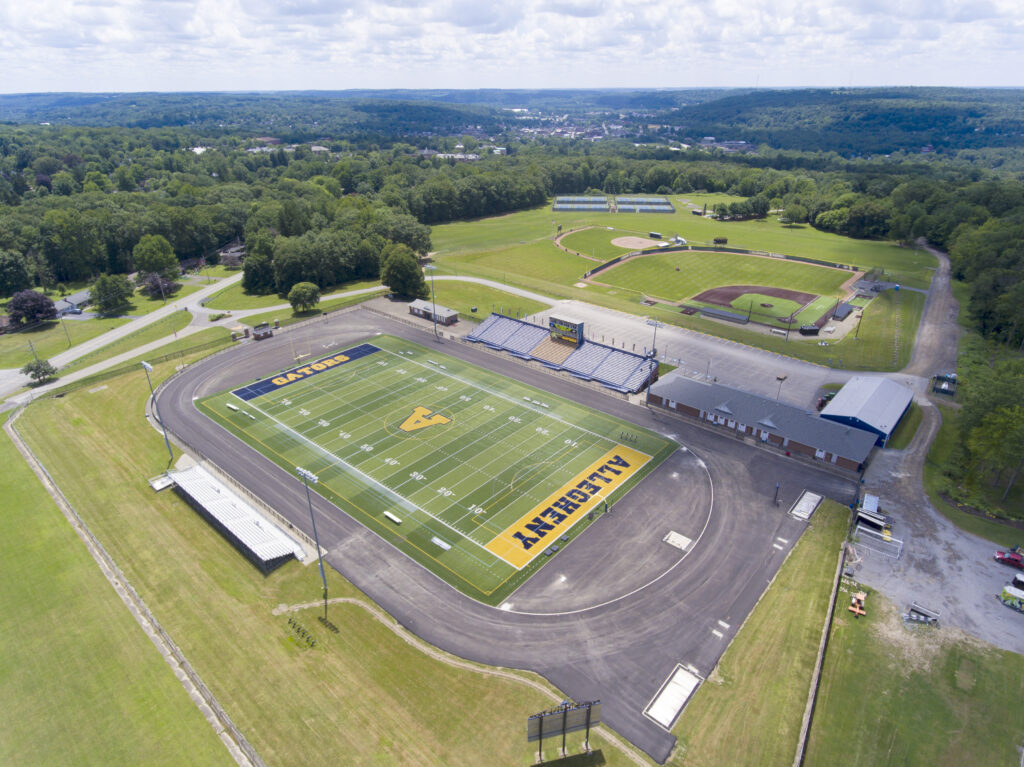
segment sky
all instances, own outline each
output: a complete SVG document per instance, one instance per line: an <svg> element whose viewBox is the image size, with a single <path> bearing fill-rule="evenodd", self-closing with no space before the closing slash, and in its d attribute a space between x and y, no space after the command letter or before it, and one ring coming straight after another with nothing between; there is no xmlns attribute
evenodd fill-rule
<svg viewBox="0 0 1024 767"><path fill-rule="evenodd" d="M1019 0L633 0L618 2L604 0L347 0L0 0L0 92L100 91L337 90L356 88L602 88L857 86L888 85L1024 86L1024 20Z"/></svg>

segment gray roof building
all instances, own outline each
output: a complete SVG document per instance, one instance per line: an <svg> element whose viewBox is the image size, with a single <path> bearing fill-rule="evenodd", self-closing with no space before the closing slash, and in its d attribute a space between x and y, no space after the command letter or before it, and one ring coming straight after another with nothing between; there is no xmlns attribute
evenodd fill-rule
<svg viewBox="0 0 1024 767"><path fill-rule="evenodd" d="M856 376L851 378L821 412L821 418L849 425L872 432L876 435L876 445L884 445L909 407L913 397L912 390L887 378Z"/></svg>
<svg viewBox="0 0 1024 767"><path fill-rule="evenodd" d="M853 470L865 463L875 443L875 434L855 427L823 419L811 411L723 385L692 380L673 372L652 385L649 392L653 403L772 443L779 447L842 465Z"/></svg>

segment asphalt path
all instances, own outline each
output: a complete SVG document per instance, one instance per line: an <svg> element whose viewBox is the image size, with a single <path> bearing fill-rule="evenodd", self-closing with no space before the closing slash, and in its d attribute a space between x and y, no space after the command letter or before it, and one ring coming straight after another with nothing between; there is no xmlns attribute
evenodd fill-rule
<svg viewBox="0 0 1024 767"><path fill-rule="evenodd" d="M314 497L319 536L329 563L406 627L436 646L473 661L537 671L575 700L602 699L606 723L661 763L669 756L676 739L642 712L679 662L708 675L805 526L785 513L805 488L846 503L857 493L854 482L592 389L588 389L459 341L440 341L441 351L678 439L683 446L624 499L555 557L501 608L486 606L461 594L318 495ZM194 446L302 530L311 533L302 484L194 409L193 400L293 364L289 339L281 338L245 344L197 363L165 383L157 398L170 432ZM384 331L428 346L438 344L432 334L360 309L289 331L295 344L309 345L314 356ZM686 556L661 541L670 529L697 540ZM781 483L780 505L774 504L775 482Z"/></svg>

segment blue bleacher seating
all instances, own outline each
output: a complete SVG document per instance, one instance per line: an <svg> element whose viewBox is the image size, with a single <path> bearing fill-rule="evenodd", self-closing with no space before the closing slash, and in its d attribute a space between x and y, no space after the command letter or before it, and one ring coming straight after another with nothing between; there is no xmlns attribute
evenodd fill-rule
<svg viewBox="0 0 1024 767"><path fill-rule="evenodd" d="M467 335L468 340L483 343L491 348L507 351L522 359L535 359L548 368L563 370L580 379L597 381L614 390L622 392L636 392L646 382L656 362L639 354L618 349L599 343L586 341L569 355L561 365L531 357L530 352L550 334L548 328L517 319L493 314Z"/></svg>

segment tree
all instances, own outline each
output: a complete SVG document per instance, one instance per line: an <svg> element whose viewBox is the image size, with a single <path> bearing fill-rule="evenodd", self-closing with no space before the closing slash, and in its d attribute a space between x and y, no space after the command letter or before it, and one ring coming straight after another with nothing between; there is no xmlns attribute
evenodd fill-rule
<svg viewBox="0 0 1024 767"><path fill-rule="evenodd" d="M172 281L157 273L150 273L145 278L142 283L141 289L152 299L159 298L165 299L178 291L181 286L179 283Z"/></svg>
<svg viewBox="0 0 1024 767"><path fill-rule="evenodd" d="M125 306L133 294L133 289L127 278L122 275L108 275L104 274L97 278L91 287L91 296L93 303L99 312L103 314L110 314Z"/></svg>
<svg viewBox="0 0 1024 767"><path fill-rule="evenodd" d="M26 260L19 252L0 249L0 296L7 297L17 292L29 289L32 283Z"/></svg>
<svg viewBox="0 0 1024 767"><path fill-rule="evenodd" d="M7 311L12 322L17 325L25 323L32 324L46 320L56 319L56 310L53 301L44 295L34 290L24 290L16 293L8 300Z"/></svg>
<svg viewBox="0 0 1024 767"><path fill-rule="evenodd" d="M56 376L57 370L49 361L45 360L34 359L25 365L20 372L30 377L38 384L42 383Z"/></svg>
<svg viewBox="0 0 1024 767"><path fill-rule="evenodd" d="M140 283L149 273L158 274L170 281L180 273L179 263L171 245L166 238L161 235L146 234L142 236L133 249L132 254L135 266L140 276Z"/></svg>
<svg viewBox="0 0 1024 767"><path fill-rule="evenodd" d="M429 294L422 271L411 249L403 244L391 244L386 247L381 256L381 282L390 288L395 295L417 298L426 298Z"/></svg>
<svg viewBox="0 0 1024 767"><path fill-rule="evenodd" d="M314 309L320 301L320 289L316 284L309 282L299 282L292 287L288 294L288 301L292 306L294 311L299 312L308 311Z"/></svg>
<svg viewBox="0 0 1024 767"><path fill-rule="evenodd" d="M808 211L806 207L800 204L795 203L786 206L783 217L783 222L788 225L792 225L806 222L808 217Z"/></svg>

